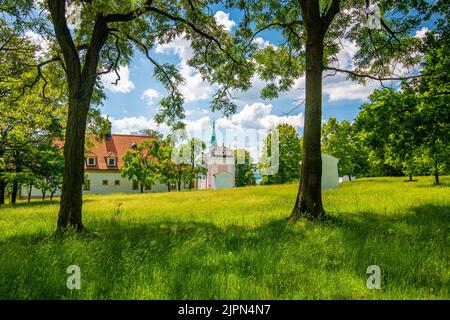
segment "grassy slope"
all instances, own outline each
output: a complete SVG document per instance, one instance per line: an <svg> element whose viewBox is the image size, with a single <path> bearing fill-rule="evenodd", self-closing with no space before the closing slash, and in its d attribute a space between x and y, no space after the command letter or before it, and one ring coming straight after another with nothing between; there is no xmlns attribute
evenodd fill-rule
<svg viewBox="0 0 450 320"><path fill-rule="evenodd" d="M84 225L96 234L91 238L72 237L63 241L42 240L54 230L58 206L57 202L35 203L0 209L0 298L65 298L198 299L202 298L239 299L363 299L450 298L450 177L442 179L447 186L433 187L431 178L421 178L415 183L405 183L402 178L367 179L344 184L338 189L325 192L324 201L331 219L325 222L301 222L293 226L285 223L295 197L296 185L277 186L228 190L136 195L85 196ZM380 265L382 274L382 290L367 290L365 269L372 264ZM82 287L80 291L66 289L66 268L72 264L80 265L82 276Z"/></svg>

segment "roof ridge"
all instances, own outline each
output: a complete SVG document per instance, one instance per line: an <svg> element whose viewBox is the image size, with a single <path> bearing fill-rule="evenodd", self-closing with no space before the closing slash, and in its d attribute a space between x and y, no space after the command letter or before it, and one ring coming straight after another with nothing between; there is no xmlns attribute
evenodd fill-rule
<svg viewBox="0 0 450 320"><path fill-rule="evenodd" d="M137 137L143 137L152 138L152 136L145 135L133 134L125 134L113 133L110 135L115 136L122 136Z"/></svg>

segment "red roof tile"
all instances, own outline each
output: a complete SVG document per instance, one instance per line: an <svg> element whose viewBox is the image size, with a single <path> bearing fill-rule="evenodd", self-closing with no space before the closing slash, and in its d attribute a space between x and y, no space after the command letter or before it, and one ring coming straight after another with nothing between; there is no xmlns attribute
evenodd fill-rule
<svg viewBox="0 0 450 320"><path fill-rule="evenodd" d="M151 138L147 136L133 135L116 134L112 134L111 138L100 141L93 137L93 136L89 138L92 145L85 153L87 155L91 155L96 157L96 164L93 166L87 166L86 162L85 160L84 167L85 169L94 170L117 170L122 168L123 164L123 157L126 151L130 149L132 144L135 143L139 145L144 141ZM117 166L112 167L107 165L107 157L115 157L117 162Z"/></svg>

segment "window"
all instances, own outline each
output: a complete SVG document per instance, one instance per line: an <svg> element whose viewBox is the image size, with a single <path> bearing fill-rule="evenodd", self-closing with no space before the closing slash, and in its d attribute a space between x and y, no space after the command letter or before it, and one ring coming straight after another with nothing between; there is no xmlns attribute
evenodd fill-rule
<svg viewBox="0 0 450 320"><path fill-rule="evenodd" d="M115 186L120 186L120 180L115 180L114 183Z"/></svg>
<svg viewBox="0 0 450 320"><path fill-rule="evenodd" d="M116 166L116 158L112 157L108 158L107 157L107 162L108 166Z"/></svg>
<svg viewBox="0 0 450 320"><path fill-rule="evenodd" d="M139 184L137 180L133 180L132 183L132 190L138 190L139 186Z"/></svg>
<svg viewBox="0 0 450 320"><path fill-rule="evenodd" d="M145 184L145 190L152 190L152 188L151 184Z"/></svg>
<svg viewBox="0 0 450 320"><path fill-rule="evenodd" d="M108 185L108 180L102 180L102 185L104 185L104 186Z"/></svg>
<svg viewBox="0 0 450 320"><path fill-rule="evenodd" d="M84 184L83 185L83 190L86 191L90 191L90 180L85 180Z"/></svg>
<svg viewBox="0 0 450 320"><path fill-rule="evenodd" d="M90 166L94 166L96 165L96 161L95 157L87 157L87 165Z"/></svg>

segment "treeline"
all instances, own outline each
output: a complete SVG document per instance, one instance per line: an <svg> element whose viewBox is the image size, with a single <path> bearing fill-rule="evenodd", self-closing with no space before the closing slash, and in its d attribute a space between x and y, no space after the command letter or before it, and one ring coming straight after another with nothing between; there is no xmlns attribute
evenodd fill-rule
<svg viewBox="0 0 450 320"><path fill-rule="evenodd" d="M346 121L338 122L334 119L330 119L322 128L322 140L323 150L332 154L340 159L339 168L341 175L372 176L407 175L412 181L413 175L434 175L435 184L439 184L439 175L448 174L450 166L450 77L448 71L450 67L450 59L448 53L450 35L447 25L437 37L430 33L425 40L426 46L423 67L423 77L403 81L399 89L385 88L375 91L370 97L370 101L361 106L359 114L353 123Z"/></svg>
<svg viewBox="0 0 450 320"><path fill-rule="evenodd" d="M37 54L38 46L14 29L7 26L4 21L0 19L0 161L0 205L4 204L6 198L11 203L15 203L21 190L26 190L26 196L30 199L33 187L42 191L42 198L48 195L52 197L54 193L61 188L64 166L63 152L55 145L55 141L63 141L65 137L65 125L67 117L67 85L62 70L53 64L49 64L44 66L40 64L41 57ZM90 109L88 113L87 126L89 132L102 136L107 123L101 116L98 106L103 95L100 88L96 88Z"/></svg>

